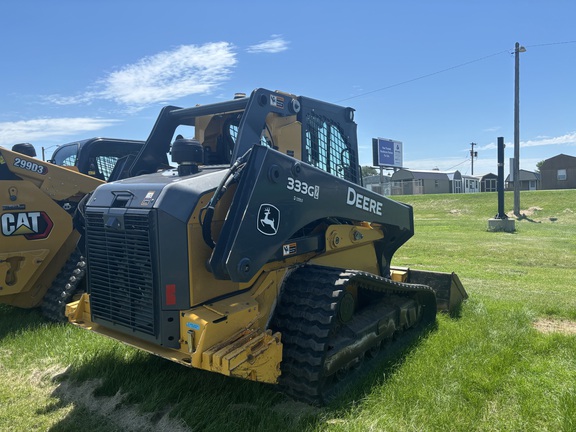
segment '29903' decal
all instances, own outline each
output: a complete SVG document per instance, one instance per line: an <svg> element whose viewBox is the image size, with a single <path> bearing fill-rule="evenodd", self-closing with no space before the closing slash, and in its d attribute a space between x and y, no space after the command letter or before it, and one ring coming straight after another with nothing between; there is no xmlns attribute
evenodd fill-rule
<svg viewBox="0 0 576 432"><path fill-rule="evenodd" d="M37 240L46 238L50 233L54 224L45 212L15 212L3 213L0 217L0 227L2 235L9 237L10 236L15 236L22 235L29 240Z"/></svg>
<svg viewBox="0 0 576 432"><path fill-rule="evenodd" d="M48 172L48 168L44 165L17 157L15 157L13 165L16 167L44 175Z"/></svg>

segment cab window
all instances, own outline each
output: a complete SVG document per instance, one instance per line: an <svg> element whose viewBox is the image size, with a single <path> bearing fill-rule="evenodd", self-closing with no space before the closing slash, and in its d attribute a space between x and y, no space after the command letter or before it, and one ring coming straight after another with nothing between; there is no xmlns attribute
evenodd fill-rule
<svg viewBox="0 0 576 432"><path fill-rule="evenodd" d="M75 166L77 161L78 145L76 144L71 144L69 145L61 146L56 150L52 156L51 162L56 165L63 166Z"/></svg>

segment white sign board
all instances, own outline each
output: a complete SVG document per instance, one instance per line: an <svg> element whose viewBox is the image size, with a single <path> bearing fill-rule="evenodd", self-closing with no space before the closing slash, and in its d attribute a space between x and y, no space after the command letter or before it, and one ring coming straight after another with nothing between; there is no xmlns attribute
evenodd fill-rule
<svg viewBox="0 0 576 432"><path fill-rule="evenodd" d="M394 140L382 138L373 138L373 166L380 166L402 168L403 160L403 149L402 142Z"/></svg>

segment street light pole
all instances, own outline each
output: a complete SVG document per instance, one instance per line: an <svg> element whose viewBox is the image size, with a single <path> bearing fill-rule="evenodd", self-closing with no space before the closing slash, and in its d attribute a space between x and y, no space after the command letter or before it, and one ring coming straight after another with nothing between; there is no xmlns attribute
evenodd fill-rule
<svg viewBox="0 0 576 432"><path fill-rule="evenodd" d="M514 109L514 160L513 173L514 195L514 215L518 217L520 216L520 189L519 166L519 149L520 145L519 138L519 53L527 50L516 41L515 48L515 86Z"/></svg>

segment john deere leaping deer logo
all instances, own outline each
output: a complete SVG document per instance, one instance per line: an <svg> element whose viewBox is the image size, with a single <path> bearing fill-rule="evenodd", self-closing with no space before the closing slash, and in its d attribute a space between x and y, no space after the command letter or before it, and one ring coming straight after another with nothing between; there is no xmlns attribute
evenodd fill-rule
<svg viewBox="0 0 576 432"><path fill-rule="evenodd" d="M276 234L278 230L280 218L280 213L279 209L274 206L270 204L261 204L258 214L257 224L257 228L262 234L271 236Z"/></svg>

